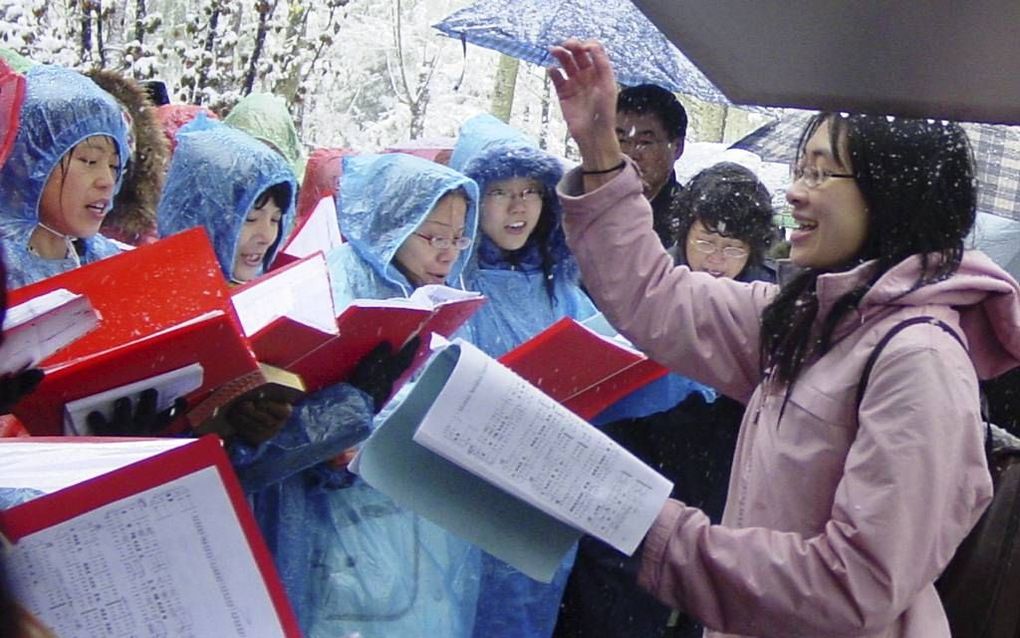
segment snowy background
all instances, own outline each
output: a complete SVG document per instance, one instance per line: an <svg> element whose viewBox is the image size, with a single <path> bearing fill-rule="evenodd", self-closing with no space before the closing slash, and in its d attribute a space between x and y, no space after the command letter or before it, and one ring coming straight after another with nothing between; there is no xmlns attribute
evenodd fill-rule
<svg viewBox="0 0 1020 638"><path fill-rule="evenodd" d="M500 54L469 44L465 52L460 42L440 35L431 25L468 4L469 0L319 0L315 2L276 0L63 0L0 0L0 44L39 62L56 63L84 70L98 67L116 70L141 80L160 79L167 83L173 102L201 103L224 115L240 97L252 91L273 92L286 98L306 146L343 147L369 152L413 140L454 137L461 122L475 114L493 110ZM533 135L549 151L571 157L575 156L542 68L521 62L513 88L509 122ZM681 96L691 116L689 142L733 141L765 121L767 116Z"/></svg>

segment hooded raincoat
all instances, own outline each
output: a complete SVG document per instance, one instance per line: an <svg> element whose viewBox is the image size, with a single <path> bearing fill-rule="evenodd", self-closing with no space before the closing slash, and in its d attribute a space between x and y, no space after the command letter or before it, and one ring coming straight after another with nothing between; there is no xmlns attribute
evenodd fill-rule
<svg viewBox="0 0 1020 638"><path fill-rule="evenodd" d="M303 181L306 161L300 139L285 101L282 97L264 93L250 93L240 100L231 110L223 121L227 124L246 132L260 141L270 146L284 157L291 167L299 184Z"/></svg>
<svg viewBox="0 0 1020 638"><path fill-rule="evenodd" d="M536 145L522 134L491 115L485 114L473 118L462 126L450 165L478 183L481 194L491 182L518 177L535 178L548 192L543 202L544 213L554 219L547 241L551 261L548 279L543 269L538 241L533 235L521 249L509 254L481 232L465 273L465 288L483 293L489 301L468 320L463 336L491 356L497 357L526 341L562 317L583 320L598 312L579 285L579 270L566 244L561 225L561 207L555 195L555 185L563 175L563 168L558 159L538 149Z"/></svg>
<svg viewBox="0 0 1020 638"><path fill-rule="evenodd" d="M382 299L392 297L407 297L415 288L394 264L395 253L425 219L442 196L451 191L462 188L468 199L464 236L474 239L478 220L478 188L474 181L445 166L406 154L344 156L336 205L340 229L347 242L330 253L327 258L330 270L335 305L340 308L356 298ZM462 287L461 276L471 255L471 249L460 252L448 275L447 285Z"/></svg>
<svg viewBox="0 0 1020 638"><path fill-rule="evenodd" d="M278 434L255 448L235 439L228 452L246 493L251 496L254 511L303 628L308 631L316 617L322 547L316 543L332 529L329 507L332 492L346 479L346 471L333 469L329 461L368 436L372 417L371 398L348 384L335 384L307 397L296 406L293 414ZM291 194L290 203L282 213L281 227L286 228L294 213L295 178L283 157L243 132L201 115L180 129L159 212L161 229L166 235L195 226L206 227L225 276L230 277L242 225L258 195L274 184L287 183ZM265 256L264 265L271 263L284 231Z"/></svg>
<svg viewBox="0 0 1020 638"><path fill-rule="evenodd" d="M418 638L422 636L470 637L477 597L479 551L472 546L400 506L356 477L340 489L322 490L309 497L304 520L307 539L313 548L309 574L306 634L312 638L342 636L357 633L364 638ZM475 236L477 191L475 183L456 172L423 159L395 154L345 157L338 207L341 229L350 242L333 250L327 258L335 302L341 308L355 298L386 298L407 295L413 285L392 264L397 249L423 221L441 196L454 189L463 189L469 201L464 236ZM468 255L463 251L450 272L449 283L456 282Z"/></svg>
<svg viewBox="0 0 1020 638"><path fill-rule="evenodd" d="M197 226L203 226L207 231L226 278L231 279L237 243L246 218L259 195L269 187L282 183L289 189L289 205L282 212L280 233L265 254L263 271L267 270L277 250L289 232L294 216L294 204L297 187L293 173L284 159L248 134L200 114L176 133L177 147L173 154L157 212L160 235L166 236Z"/></svg>
<svg viewBox="0 0 1020 638"><path fill-rule="evenodd" d="M519 250L507 253L482 232L464 276L466 288L482 292L489 300L469 320L459 335L476 345L491 356L498 357L532 337L562 317L584 320L597 312L579 285L579 270L567 247L561 226L561 208L554 188L564 172L559 160L541 150L521 133L491 115L485 114L470 119L462 127L449 164L477 182L481 193L494 181L519 177L534 178L546 189L542 214L552 216L553 220L546 242L551 261L546 274L536 233ZM474 635L478 638L545 638L551 635L556 623L560 602L574 558L573 549L561 565L551 583L543 583L530 578L504 562L487 554L482 554L482 576Z"/></svg>
<svg viewBox="0 0 1020 638"><path fill-rule="evenodd" d="M579 173L570 173L560 185L567 235L592 293L613 323L655 358L748 404L739 435L722 526L711 525L705 514L678 501L668 501L642 543L639 583L663 602L697 616L715 631L748 636L847 636L933 638L949 636L949 628L933 583L992 497L977 395L977 377L994 376L1020 364L1020 286L982 253L967 252L957 272L947 279L912 290L920 271L918 257L909 258L883 274L833 334L834 347L805 367L791 390L780 422L786 389L762 383L759 367L760 316L777 292L776 285L721 280L674 265L651 230L650 212L633 164L597 190L584 194ZM935 325L914 326L895 336L879 358L858 411L854 397L866 358L887 330L910 316L936 316L960 332L968 349ZM870 262L848 271L818 277L819 317L825 317L835 300L866 279L873 267Z"/></svg>
<svg viewBox="0 0 1020 638"><path fill-rule="evenodd" d="M130 158L129 125L117 101L86 77L74 71L57 66L35 65L26 71L26 95L22 106L19 131L9 158L0 171L0 236L8 269L8 287L15 288L57 274L121 252L121 247L100 234L77 240L79 258L45 259L29 251L29 240L39 221L39 203L47 180L62 158L80 142L93 135L106 135L113 139L119 153L120 168L114 194L119 190L124 167Z"/></svg>

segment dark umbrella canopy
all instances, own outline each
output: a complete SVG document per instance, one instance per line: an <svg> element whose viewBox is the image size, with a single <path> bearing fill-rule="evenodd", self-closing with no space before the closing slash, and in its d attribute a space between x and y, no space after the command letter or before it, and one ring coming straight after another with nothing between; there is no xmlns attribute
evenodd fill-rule
<svg viewBox="0 0 1020 638"><path fill-rule="evenodd" d="M452 14L433 26L445 35L500 52L513 57L546 67L555 64L547 49L571 37L600 40L605 47L621 84L628 86L650 83L711 102L728 103L727 98L628 0L617 0L613 2L592 2L588 0L481 0Z"/></svg>

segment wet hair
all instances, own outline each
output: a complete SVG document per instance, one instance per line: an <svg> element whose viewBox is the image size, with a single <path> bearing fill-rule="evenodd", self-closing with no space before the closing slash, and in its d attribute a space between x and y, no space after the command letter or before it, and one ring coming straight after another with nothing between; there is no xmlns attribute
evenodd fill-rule
<svg viewBox="0 0 1020 638"><path fill-rule="evenodd" d="M624 88L618 93L616 109L618 113L623 112L654 115L672 139L685 139L688 123L688 117L685 109L674 94L662 87L651 84L643 84L637 86Z"/></svg>
<svg viewBox="0 0 1020 638"><path fill-rule="evenodd" d="M555 305L557 301L555 295L554 269L556 260L553 251L552 236L556 226L556 208L558 204L557 195L538 179L534 180L543 191L542 202L542 208L534 229L523 247L515 251L504 251L509 261L513 264L516 254L523 254L529 245L533 245L537 247L540 260L540 265L544 278L544 285L551 302Z"/></svg>
<svg viewBox="0 0 1020 638"><path fill-rule="evenodd" d="M876 281L891 268L912 255L920 255L921 273L908 292L952 276L962 260L964 239L975 221L977 196L973 153L967 136L959 125L945 121L898 118L874 115L819 113L808 122L798 144L797 162L802 161L807 142L823 123L829 122L829 144L837 161L851 171L866 204L868 223L864 245L857 256L834 270L848 270L867 260L876 260L874 268L866 282L839 298L817 332L812 329L819 311L815 289L820 270L807 268L786 285L762 315L761 357L763 372L791 388L807 359L828 352L835 327L851 312Z"/></svg>
<svg viewBox="0 0 1020 638"><path fill-rule="evenodd" d="M270 199L275 203L282 213L286 212L289 206L291 193L289 183L282 182L269 187L260 193L256 198L251 209L259 209L265 206Z"/></svg>
<svg viewBox="0 0 1020 638"><path fill-rule="evenodd" d="M698 220L708 230L724 237L736 239L745 242L750 248L748 260L742 272L761 265L766 253L777 233L773 220L773 209L769 192L752 171L734 162L723 162L704 169L695 175L677 197L675 201L680 217L680 225L676 239L678 248L686 263L686 240L690 229Z"/></svg>

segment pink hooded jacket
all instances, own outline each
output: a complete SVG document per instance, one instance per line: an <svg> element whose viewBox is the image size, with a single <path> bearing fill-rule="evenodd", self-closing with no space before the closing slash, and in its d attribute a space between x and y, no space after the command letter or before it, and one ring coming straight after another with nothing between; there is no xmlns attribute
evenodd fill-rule
<svg viewBox="0 0 1020 638"><path fill-rule="evenodd" d="M668 605L687 611L720 633L754 636L845 636L935 638L951 635L933 583L990 500L991 485L984 457L976 375L994 376L1020 364L1020 289L1015 281L981 253L967 252L956 275L906 294L919 275L919 259L907 259L882 276L848 319L836 328L832 350L803 368L779 424L778 420L786 389L763 384L759 366L760 314L779 290L774 284L736 282L674 266L653 232L650 210L632 163L619 176L591 193L584 194L578 170L567 174L559 186L568 240L581 267L585 284L614 326L657 361L748 404L739 435L723 524L715 527L701 511L672 500L666 504L643 542L639 583ZM871 349L892 326L913 315L933 315L957 329L968 345L969 355L952 336L930 323L911 327L891 340L875 367L857 417L855 389ZM818 278L819 316L825 316L839 297L867 277L870 264Z"/></svg>

